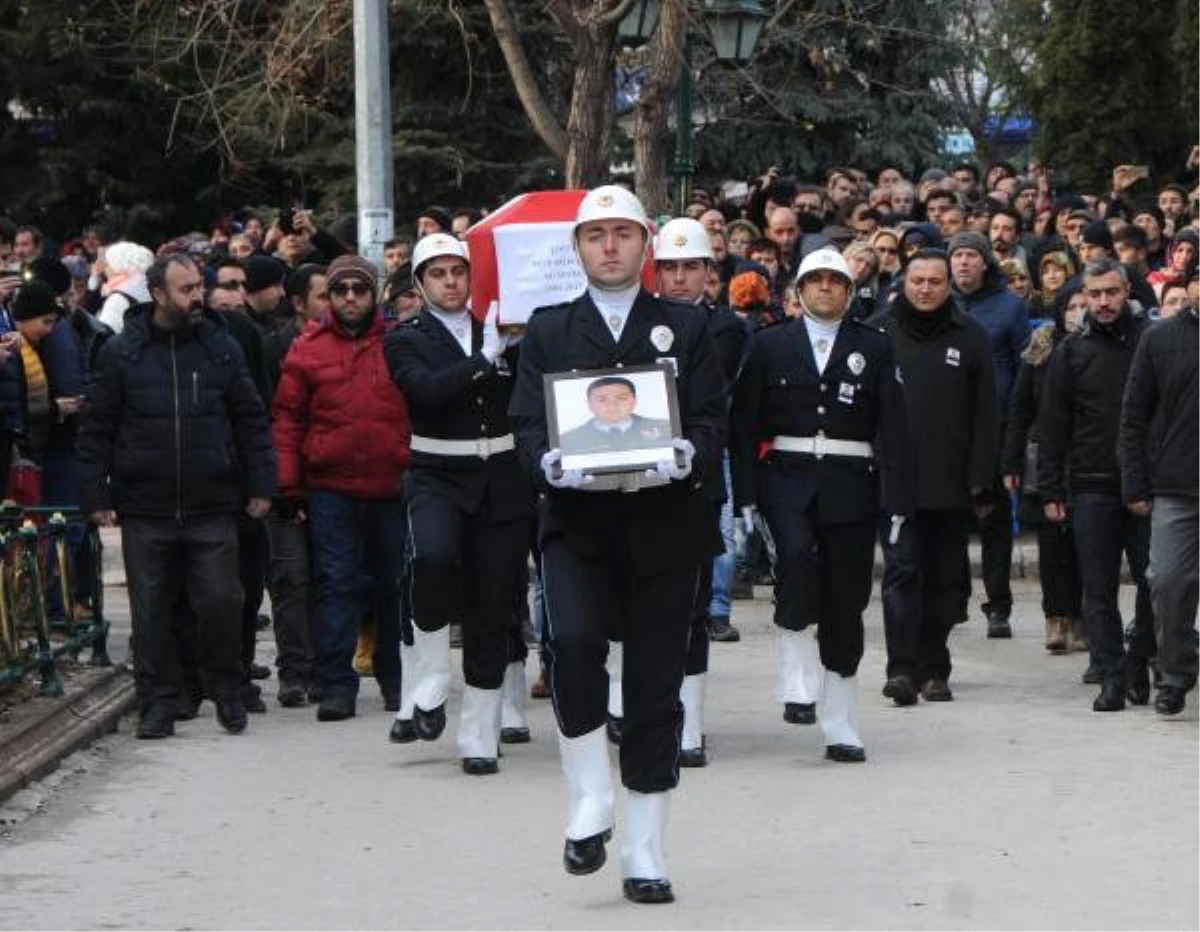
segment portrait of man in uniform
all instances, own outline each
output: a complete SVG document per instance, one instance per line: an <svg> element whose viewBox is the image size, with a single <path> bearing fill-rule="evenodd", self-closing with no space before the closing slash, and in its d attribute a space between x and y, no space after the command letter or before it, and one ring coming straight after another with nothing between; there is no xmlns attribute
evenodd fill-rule
<svg viewBox="0 0 1200 932"><path fill-rule="evenodd" d="M582 468L609 471L632 470L653 463L663 456L672 457L671 444L678 431L673 425L674 393L666 365L655 365L625 369L562 373L553 376L554 421L566 468Z"/></svg>

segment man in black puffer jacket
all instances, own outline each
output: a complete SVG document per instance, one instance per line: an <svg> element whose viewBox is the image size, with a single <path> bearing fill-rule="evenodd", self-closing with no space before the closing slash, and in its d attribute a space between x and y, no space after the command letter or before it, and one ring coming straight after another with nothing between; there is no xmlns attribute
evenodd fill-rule
<svg viewBox="0 0 1200 932"><path fill-rule="evenodd" d="M275 464L265 409L240 350L219 317L203 310L203 280L193 259L179 254L160 257L146 274L153 303L130 309L123 332L103 346L88 394L77 443L83 511L101 526L114 526L120 518L134 634L135 676L141 713L138 737L159 738L171 735L179 700L179 661L171 623L181 591L198 619L202 684L227 732L243 731L247 717L238 689L241 677L239 642L242 591L238 581L237 513L243 509L254 519L266 515L275 486Z"/></svg>
<svg viewBox="0 0 1200 932"><path fill-rule="evenodd" d="M1152 611L1145 577L1149 546L1149 520L1127 510L1121 496L1121 477L1117 452L1122 400L1131 364L1147 320L1135 316L1128 301L1128 280L1123 266L1114 259L1104 259L1086 266L1082 287L1088 307L1081 329L1064 340L1052 356L1039 414L1038 482L1046 518L1057 523L1067 519L1068 502L1074 527L1083 591L1083 614L1092 662L1104 684L1092 707L1097 713L1123 710L1127 695L1136 705L1148 702L1150 691L1148 661L1155 653ZM1134 631L1126 653L1118 600L1122 550L1138 587Z"/></svg>
<svg viewBox="0 0 1200 932"><path fill-rule="evenodd" d="M1173 715L1183 711L1186 694L1197 682L1197 647L1194 627L1200 583L1197 572L1198 528L1200 513L1200 438L1197 427L1200 416L1200 345L1196 307L1192 307L1150 329L1141 342L1132 363L1122 409L1119 438L1123 499L1133 515L1150 515L1150 547L1148 577L1159 648L1159 667L1163 677L1155 705L1160 714Z"/></svg>

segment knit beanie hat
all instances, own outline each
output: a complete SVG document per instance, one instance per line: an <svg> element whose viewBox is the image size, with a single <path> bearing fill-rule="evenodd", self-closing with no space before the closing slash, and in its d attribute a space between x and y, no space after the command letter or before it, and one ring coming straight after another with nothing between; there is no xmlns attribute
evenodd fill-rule
<svg viewBox="0 0 1200 932"><path fill-rule="evenodd" d="M357 255L345 255L337 257L329 266L326 273L328 286L332 289L338 282L343 281L355 280L366 284L374 294L378 287L378 272L373 263Z"/></svg>
<svg viewBox="0 0 1200 932"><path fill-rule="evenodd" d="M23 284L20 288L11 309L12 318L16 321L28 321L49 314L57 314L61 310L57 302L55 293L51 287L39 279L33 279Z"/></svg>
<svg viewBox="0 0 1200 932"><path fill-rule="evenodd" d="M976 251L990 265L994 265L994 256L988 240L983 234L972 231L963 231L956 234L951 238L948 253L951 256L960 249L970 249Z"/></svg>
<svg viewBox="0 0 1200 932"><path fill-rule="evenodd" d="M1103 220L1095 220L1086 227L1082 235L1082 240L1084 244L1103 247L1111 254L1115 249L1112 235L1107 222Z"/></svg>

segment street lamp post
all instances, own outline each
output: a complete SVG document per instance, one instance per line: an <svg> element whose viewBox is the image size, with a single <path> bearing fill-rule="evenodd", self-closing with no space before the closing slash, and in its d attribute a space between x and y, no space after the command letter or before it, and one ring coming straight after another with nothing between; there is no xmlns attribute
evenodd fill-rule
<svg viewBox="0 0 1200 932"><path fill-rule="evenodd" d="M762 29L769 15L760 0L703 0L702 15L708 25L716 55L719 60L742 64L749 62ZM685 35L680 76L676 99L676 147L672 169L675 213L681 213L691 196L692 177L694 173L692 112L693 82L690 36ZM636 44L648 42L657 26L659 15L659 0L637 0L619 26L618 33L621 41Z"/></svg>
<svg viewBox="0 0 1200 932"><path fill-rule="evenodd" d="M355 131L359 253L382 268L384 243L393 236L393 165L387 0L354 0L353 19L355 82Z"/></svg>

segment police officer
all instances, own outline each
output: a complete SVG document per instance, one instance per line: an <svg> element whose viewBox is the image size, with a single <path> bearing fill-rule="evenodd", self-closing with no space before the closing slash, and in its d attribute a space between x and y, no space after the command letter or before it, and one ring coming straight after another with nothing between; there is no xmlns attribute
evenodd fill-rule
<svg viewBox="0 0 1200 932"><path fill-rule="evenodd" d="M446 725L445 706L450 678L449 623L462 623L464 692L457 739L464 773L489 774L497 771L501 692L508 662L512 608L525 584L524 569L532 532L533 492L518 462L508 409L515 372L516 351L498 331L494 310L482 324L469 312L469 260L465 244L451 235L436 233L420 239L413 252L414 280L425 301L421 312L390 335L384 348L392 378L407 397L413 429L411 466L405 483L411 535L409 567L414 628L410 667L403 678L411 684L390 735L396 742L437 739Z"/></svg>
<svg viewBox="0 0 1200 932"><path fill-rule="evenodd" d="M649 242L649 226L641 203L624 187L604 186L587 192L578 210L572 239L588 282L586 291L571 303L536 310L525 334L512 406L521 457L545 495L539 531L546 610L545 648L569 801L563 866L572 874L591 874L603 865L613 824L613 793L605 733L607 640L610 634L624 643L624 724L620 755L621 778L629 792L621 851L624 895L635 902L666 902L674 899L663 854L669 792L678 782L680 703L688 628L700 563L719 552L719 540L701 480L716 465L723 438L725 388L701 311L652 297L639 284ZM543 380L546 373L650 364L672 362L677 374L678 407L683 436L673 441L678 456L616 487L579 470L561 470L561 451L549 448Z"/></svg>
<svg viewBox="0 0 1200 932"><path fill-rule="evenodd" d="M872 588L875 532L881 507L899 525L912 511L907 469L907 433L903 397L889 339L875 329L845 317L853 296L853 279L844 258L831 247L811 252L800 265L797 279L803 315L783 325L754 334L734 394L731 449L736 501L751 524L755 507L760 509L776 546L776 624L779 630L779 697L785 703L784 719L795 724L811 724L819 715L828 759L839 762L864 762L865 754L857 723L856 673L863 653L863 616Z"/></svg>
<svg viewBox="0 0 1200 932"><path fill-rule="evenodd" d="M747 331L742 322L729 309L710 309L701 304L708 272L715 262L708 232L699 222L690 218L677 218L667 222L659 231L654 246L655 283L658 297L698 308L708 316L710 334L728 384L733 385ZM680 694L684 715L679 764L684 767L702 767L707 765L704 729L705 683L709 660L709 605L713 589L714 569L715 561L702 561L696 602L693 609L683 683ZM608 665L610 680L608 713L610 738L619 743L622 703L620 642L610 642ZM720 525L720 510L727 499L724 478L719 470L706 476L705 487L712 503L714 520Z"/></svg>

